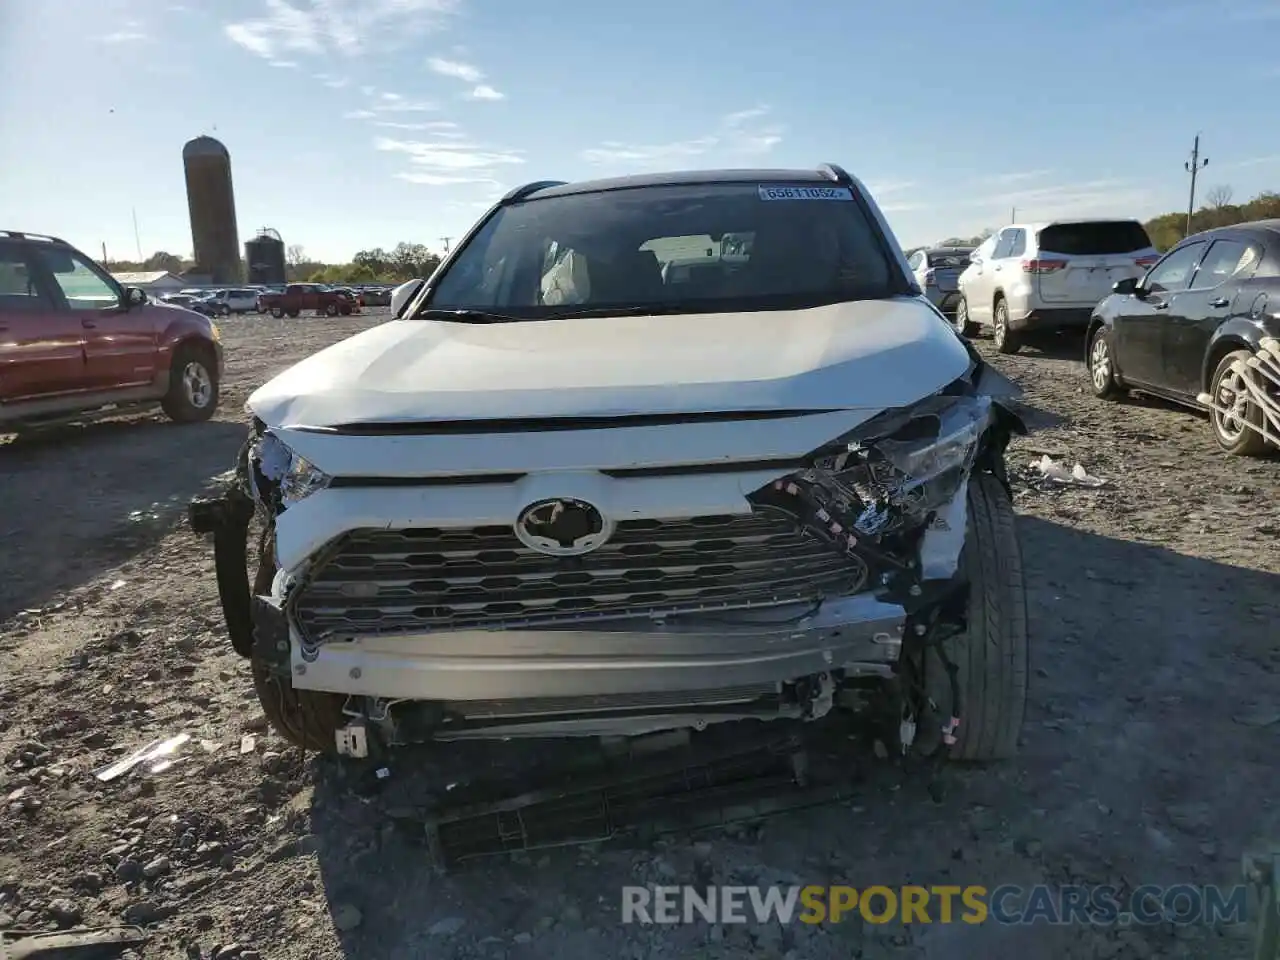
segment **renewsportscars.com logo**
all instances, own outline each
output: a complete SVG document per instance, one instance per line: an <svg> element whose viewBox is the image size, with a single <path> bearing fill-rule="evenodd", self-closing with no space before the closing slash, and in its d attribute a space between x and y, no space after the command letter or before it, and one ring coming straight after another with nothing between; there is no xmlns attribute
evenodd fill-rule
<svg viewBox="0 0 1280 960"><path fill-rule="evenodd" d="M1244 885L1228 888L1182 884L1170 886L1144 885L1130 891L1108 885L1049 887L951 885L854 888L850 886L729 886L701 888L678 886L628 886L622 888L622 922L643 924L720 923L836 923L856 917L871 924L900 923L1030 924L1147 925L1171 922L1179 925L1244 923L1249 893Z"/></svg>

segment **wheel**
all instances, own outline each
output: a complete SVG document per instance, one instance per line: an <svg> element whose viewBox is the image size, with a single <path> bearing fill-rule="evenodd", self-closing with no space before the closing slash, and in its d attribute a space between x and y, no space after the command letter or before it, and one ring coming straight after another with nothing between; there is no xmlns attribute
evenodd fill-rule
<svg viewBox="0 0 1280 960"><path fill-rule="evenodd" d="M1096 397L1103 399L1116 399L1127 392L1121 385L1116 376L1116 367L1108 330L1100 325L1095 331L1089 345L1088 363L1092 388Z"/></svg>
<svg viewBox="0 0 1280 960"><path fill-rule="evenodd" d="M348 316L352 315L353 311L353 307L349 305L343 305L340 309L341 314L344 316Z"/></svg>
<svg viewBox="0 0 1280 960"><path fill-rule="evenodd" d="M1027 610L1020 548L1012 505L1002 484L988 473L972 476L968 490L966 536L959 567L969 584L966 633L943 641L943 650L956 668L961 709L950 709L953 699L949 682L935 654L927 651L926 684L931 699L938 704L940 717L957 716L960 721L949 757L963 761L1007 760L1017 754L1027 695L1029 648Z"/></svg>
<svg viewBox="0 0 1280 960"><path fill-rule="evenodd" d="M263 306L258 304L253 308L256 313L260 315L265 312Z"/></svg>
<svg viewBox="0 0 1280 960"><path fill-rule="evenodd" d="M256 657L250 657L250 664L254 688L269 725L290 743L305 750L320 752L333 752L336 748L336 732L347 722L344 714L345 696L326 692L294 689L287 676L281 676ZM268 529L260 541L259 564L253 592L260 595L270 593L275 571L271 533Z"/></svg>
<svg viewBox="0 0 1280 960"><path fill-rule="evenodd" d="M1225 415L1215 411L1211 412L1211 423L1215 439L1224 451L1234 456L1259 456L1267 451L1268 444L1264 437L1252 427L1262 427L1265 422L1262 409L1250 399L1242 378L1230 369L1236 360L1246 361L1253 355L1247 350L1236 350L1226 355L1219 363L1213 375L1210 392L1216 406L1232 409L1232 415Z"/></svg>
<svg viewBox="0 0 1280 960"><path fill-rule="evenodd" d="M223 318L229 317L231 313L229 306L224 305L219 308L219 316Z"/></svg>
<svg viewBox="0 0 1280 960"><path fill-rule="evenodd" d="M1021 346L1019 336L1013 331L1009 329L1009 320L1007 302L1002 297L995 302L993 324L993 340L998 353L1009 355L1017 353Z"/></svg>
<svg viewBox="0 0 1280 960"><path fill-rule="evenodd" d="M300 310L296 308L287 311L288 316L291 318L297 318L300 314Z"/></svg>
<svg viewBox="0 0 1280 960"><path fill-rule="evenodd" d="M324 306L324 312L326 316L332 317L337 315L339 311L339 307L335 302L330 302Z"/></svg>
<svg viewBox="0 0 1280 960"><path fill-rule="evenodd" d="M957 305L955 315L953 319L953 324L956 330L962 335L968 337L972 337L978 330L978 325L973 323L969 319L969 314L967 304L967 300L962 296Z"/></svg>
<svg viewBox="0 0 1280 960"><path fill-rule="evenodd" d="M216 410L219 393L219 386L211 348L201 344L181 344L175 351L171 365L169 390L161 401L164 412L173 420L180 423L190 423L208 420Z"/></svg>
<svg viewBox="0 0 1280 960"><path fill-rule="evenodd" d="M284 317L285 312L281 306L274 306L269 309L272 317L279 319Z"/></svg>

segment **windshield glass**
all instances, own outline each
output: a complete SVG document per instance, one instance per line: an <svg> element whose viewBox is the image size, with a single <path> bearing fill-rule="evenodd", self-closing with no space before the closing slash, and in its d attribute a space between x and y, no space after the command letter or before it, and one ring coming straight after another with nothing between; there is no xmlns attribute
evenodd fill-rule
<svg viewBox="0 0 1280 960"><path fill-rule="evenodd" d="M849 300L883 298L901 292L879 231L847 188L828 185L784 186L750 183L718 183L633 188L536 199L499 209L461 251L434 288L426 307L435 310L489 311L524 320L584 311L651 308L665 312L709 312L799 308Z"/></svg>

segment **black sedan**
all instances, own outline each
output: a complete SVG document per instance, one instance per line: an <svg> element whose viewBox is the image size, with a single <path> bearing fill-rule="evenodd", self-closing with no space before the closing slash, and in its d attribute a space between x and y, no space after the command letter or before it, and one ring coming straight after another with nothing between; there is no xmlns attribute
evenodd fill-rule
<svg viewBox="0 0 1280 960"><path fill-rule="evenodd" d="M1242 375L1236 361L1247 361L1258 353L1263 338L1280 336L1280 219L1217 228L1188 237L1162 257L1142 279L1117 281L1113 293L1096 306L1088 329L1086 359L1094 394L1112 400L1131 388L1203 410L1208 399L1214 436L1223 450L1236 455L1259 455L1269 446L1260 429L1275 434L1246 378L1279 403L1280 391L1265 370Z"/></svg>

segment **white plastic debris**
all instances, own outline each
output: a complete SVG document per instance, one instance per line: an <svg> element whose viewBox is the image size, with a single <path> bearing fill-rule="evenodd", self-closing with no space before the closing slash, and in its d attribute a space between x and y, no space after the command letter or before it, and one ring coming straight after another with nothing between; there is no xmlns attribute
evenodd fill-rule
<svg viewBox="0 0 1280 960"><path fill-rule="evenodd" d="M1062 463L1053 459L1047 455L1043 455L1038 461L1032 461L1031 468L1039 471L1043 479L1056 484L1068 486L1078 486L1090 488L1097 488L1107 485L1108 481L1089 474L1081 464L1077 463L1068 471Z"/></svg>
<svg viewBox="0 0 1280 960"><path fill-rule="evenodd" d="M180 749L191 740L190 735L183 733L170 738L153 741L142 748L99 771L95 775L100 781L109 782L116 779L139 765L148 764L151 773L159 773L173 765Z"/></svg>

